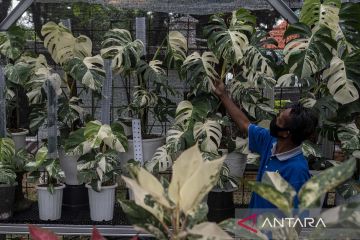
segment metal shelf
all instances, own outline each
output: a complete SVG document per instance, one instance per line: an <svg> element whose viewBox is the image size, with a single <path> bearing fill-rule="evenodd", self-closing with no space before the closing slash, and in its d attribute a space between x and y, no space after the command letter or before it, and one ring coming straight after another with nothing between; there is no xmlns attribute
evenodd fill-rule
<svg viewBox="0 0 360 240"><path fill-rule="evenodd" d="M33 224L35 225L52 231L56 234L61 236L64 235L91 235L92 230L94 225L73 225L51 224ZM103 225L95 225L100 232L103 236L133 236L138 234L140 236L152 236L148 234L139 234L139 232L135 230L132 226L128 225L115 225L111 226ZM28 224L0 224L0 234L29 234Z"/></svg>
<svg viewBox="0 0 360 240"><path fill-rule="evenodd" d="M37 203L34 203L31 208L23 212L14 214L12 218L0 221L0 234L29 234L28 227L29 224L36 225L52 231L58 235L90 235L94 226L96 226L103 236L132 236L137 235L140 231L135 230L130 224L119 204L115 204L114 217L112 221L95 222L90 220L90 213L88 208L82 209L77 208L75 209L63 208L61 219L54 221L43 221L38 218L38 208ZM141 236L151 236L147 234L138 234Z"/></svg>

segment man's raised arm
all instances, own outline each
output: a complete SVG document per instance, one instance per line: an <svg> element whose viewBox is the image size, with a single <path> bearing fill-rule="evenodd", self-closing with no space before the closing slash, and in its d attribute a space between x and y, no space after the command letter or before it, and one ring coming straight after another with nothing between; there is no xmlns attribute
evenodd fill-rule
<svg viewBox="0 0 360 240"><path fill-rule="evenodd" d="M213 90L214 92L220 99L233 120L239 128L242 133L248 133L248 128L250 124L250 122L246 115L242 112L240 108L233 102L231 98L227 95L223 81L220 80L214 83L215 88Z"/></svg>

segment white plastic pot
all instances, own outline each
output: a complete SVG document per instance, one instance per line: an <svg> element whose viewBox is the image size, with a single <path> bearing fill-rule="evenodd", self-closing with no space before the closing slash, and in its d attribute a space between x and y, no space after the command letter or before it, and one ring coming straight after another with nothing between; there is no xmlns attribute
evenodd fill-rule
<svg viewBox="0 0 360 240"><path fill-rule="evenodd" d="M52 194L49 192L47 186L36 186L38 197L39 216L40 220L57 220L61 218L62 201L63 195L63 190L66 186L63 184L59 184L61 185L54 188L54 193Z"/></svg>
<svg viewBox="0 0 360 240"><path fill-rule="evenodd" d="M64 171L65 175L65 183L68 185L79 185L81 184L78 179L77 162L77 161L79 158L79 156L73 156L66 153L63 148L59 148L58 150L60 163L61 169Z"/></svg>
<svg viewBox="0 0 360 240"><path fill-rule="evenodd" d="M144 139L142 140L143 154L143 158L144 162L145 162L151 159L158 148L165 144L166 137L162 136L160 137L149 139ZM119 153L119 157L122 163L126 164L127 160L134 159L134 153L133 140L128 140L128 151L124 153Z"/></svg>
<svg viewBox="0 0 360 240"><path fill-rule="evenodd" d="M101 187L101 191L97 192L92 189L91 185L87 184L86 183L86 188L88 188L89 199L90 211L90 216L92 221L109 221L113 219L114 208L115 202L115 190L118 185L117 184L110 186L105 186Z"/></svg>
<svg viewBox="0 0 360 240"><path fill-rule="evenodd" d="M244 173L247 161L247 158L245 154L240 153L236 152L232 152L228 154L228 150L226 149L220 149L220 153L221 151L223 155L226 154L228 155L224 161L228 167L230 171L230 175L234 177L242 177Z"/></svg>
<svg viewBox="0 0 360 240"><path fill-rule="evenodd" d="M26 129L19 129L23 131L19 132L13 132L15 133L10 132L12 138L15 144L15 149L17 150L23 148L25 149L26 147L26 135L30 132Z"/></svg>

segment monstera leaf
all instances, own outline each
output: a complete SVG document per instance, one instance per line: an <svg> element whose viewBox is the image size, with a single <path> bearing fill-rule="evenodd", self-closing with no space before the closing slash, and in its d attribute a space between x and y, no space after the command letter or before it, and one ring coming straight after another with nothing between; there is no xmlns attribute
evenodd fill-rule
<svg viewBox="0 0 360 240"><path fill-rule="evenodd" d="M243 60L244 64L242 68L242 75L252 86L257 88L259 87L263 87L267 85L270 87L274 86L276 82L274 78L274 73L270 64L270 60L262 55L262 53L256 48L250 45L245 51L245 56Z"/></svg>
<svg viewBox="0 0 360 240"><path fill-rule="evenodd" d="M177 109L176 108L175 121L176 125L178 125L182 126L185 130L189 128L189 125L194 123L196 121L201 121L207 117L209 113L213 110L212 102L210 98L206 99L206 96L202 97L197 98L199 99L195 99L191 102L186 100L179 103Z"/></svg>
<svg viewBox="0 0 360 240"><path fill-rule="evenodd" d="M307 78L326 67L332 58L332 54L331 49L336 47L336 42L332 39L331 32L328 28L321 28L317 30L312 30L306 25L302 23L298 23L289 26L284 36L285 38L295 34L295 35L300 36L289 42L284 49L285 61L289 66L289 72L296 74L300 78Z"/></svg>
<svg viewBox="0 0 360 240"><path fill-rule="evenodd" d="M106 33L105 38L102 44L101 55L104 58L113 58L112 66L116 71L121 72L125 69L130 69L136 67L140 59L140 57L144 47L143 43L139 40L133 40L131 36L130 32L124 29L113 29Z"/></svg>
<svg viewBox="0 0 360 240"><path fill-rule="evenodd" d="M339 14L339 27L337 28L336 39L338 39L338 41L342 41L342 42L347 48L349 52L350 52L355 49L359 49L360 47L360 37L358 33L360 32L360 20L358 17L354 17L360 10L360 5L356 3L343 3L341 6Z"/></svg>
<svg viewBox="0 0 360 240"><path fill-rule="evenodd" d="M303 185L298 194L299 201L299 205L300 209L304 209L316 206L321 196L327 192L340 184L352 176L354 172L356 164L356 158L350 158L343 163L337 166L332 167L323 171L317 175L313 177Z"/></svg>
<svg viewBox="0 0 360 240"><path fill-rule="evenodd" d="M207 35L209 49L210 49L216 54L217 58L224 58L227 62L234 63L238 62L244 55L244 50L247 46L249 41L245 33L241 32L236 26L228 27L225 21L221 18L217 16L212 16L210 20L209 24L204 30L206 37Z"/></svg>
<svg viewBox="0 0 360 240"><path fill-rule="evenodd" d="M221 125L216 120L212 120L208 119L204 123L200 122L196 122L194 126L194 136L195 140L199 140L201 142L200 147L201 150L206 152L217 153L219 148L222 135Z"/></svg>
<svg viewBox="0 0 360 240"><path fill-rule="evenodd" d="M46 88L46 84L49 80L50 81L55 90L56 94L59 95L62 93L61 86L62 80L58 74L57 73L53 73L52 74L51 69L43 67L36 70L36 71L31 78L24 86L28 89L27 96L31 104L36 104L41 103L43 99L43 95L42 90Z"/></svg>
<svg viewBox="0 0 360 240"><path fill-rule="evenodd" d="M44 45L48 50L52 57L55 62L62 65L68 61L75 58L83 59L87 57L91 56L92 46L92 42L87 36L81 35L79 37L75 38L70 31L62 24L57 24L53 22L48 22L41 28L41 33L44 37Z"/></svg>
<svg viewBox="0 0 360 240"><path fill-rule="evenodd" d="M186 138L186 129L185 129L180 125L174 125L174 126L170 128L167 132L166 137L166 145L170 152L175 152L175 153L184 148L186 143L185 144Z"/></svg>
<svg viewBox="0 0 360 240"><path fill-rule="evenodd" d="M0 53L5 56L5 57L14 61L15 61L20 57L24 50L26 42L26 31L20 27L18 26L12 26L8 31L4 33L0 33Z"/></svg>
<svg viewBox="0 0 360 240"><path fill-rule="evenodd" d="M317 0L305 0L300 15L300 22L304 23L311 27L314 26L325 26L331 29L336 29L338 25L339 16L338 18L339 9L341 2L340 0L327 0L323 1Z"/></svg>
<svg viewBox="0 0 360 240"><path fill-rule="evenodd" d="M150 82L157 81L161 81L164 76L166 76L166 74L165 70L161 67L162 63L161 61L157 60L153 60L148 63L140 59L137 69L138 74L141 74L143 78L143 80Z"/></svg>
<svg viewBox="0 0 360 240"><path fill-rule="evenodd" d="M187 45L187 41L183 34L177 31L170 31L167 37L167 47L165 55L165 61L167 65L168 69L169 67L170 69L173 64L178 68L182 65L184 60L185 60L187 51L188 50Z"/></svg>
<svg viewBox="0 0 360 240"><path fill-rule="evenodd" d="M85 127L78 130L70 134L69 138L65 144L65 149L70 150L73 154L84 155L88 153L92 150L100 150L104 149L104 145L118 152L125 152L127 148L127 139L124 133L122 125L118 123L115 123L110 126L105 124L103 125L98 121L92 121L87 123Z"/></svg>
<svg viewBox="0 0 360 240"><path fill-rule="evenodd" d="M137 108L146 108L154 106L157 103L158 99L157 93L152 91L151 92L138 87L137 86L135 93L134 91L132 105Z"/></svg>
<svg viewBox="0 0 360 240"><path fill-rule="evenodd" d="M173 162L171 157L168 152L165 145L158 148L157 149L154 154L151 160L145 162L145 166L146 170L150 172L157 171L162 172L160 171L165 171L171 167Z"/></svg>
<svg viewBox="0 0 360 240"><path fill-rule="evenodd" d="M188 56L185 60L182 67L182 71L187 71L192 73L188 74L190 83L193 85L197 83L199 79L203 79L204 83L203 85L205 86L207 91L210 92L212 88L214 88L213 82L219 79L218 74L215 69L214 66L219 63L215 55L211 52L206 51L201 56L197 51Z"/></svg>
<svg viewBox="0 0 360 240"><path fill-rule="evenodd" d="M104 80L105 79L104 62L100 55L98 55L91 57L86 57L82 60L79 58L75 58L71 59L64 64L64 69L71 77L77 81L81 82L83 85L92 90L99 91L101 90L101 87Z"/></svg>
<svg viewBox="0 0 360 240"><path fill-rule="evenodd" d="M275 114L274 109L269 106L266 102L268 100L262 97L258 89L252 89L250 84L237 81L232 81L229 86L230 96L236 101L241 104L245 111L252 117L256 119L264 119L271 118Z"/></svg>
<svg viewBox="0 0 360 240"><path fill-rule="evenodd" d="M358 99L359 95L358 91L354 85L354 82L348 78L348 74L349 70L347 70L346 62L339 58L335 56L332 60L329 68L325 70L323 74L323 78L328 80L327 86L330 92L333 96L336 101L342 104L346 104L354 101Z"/></svg>

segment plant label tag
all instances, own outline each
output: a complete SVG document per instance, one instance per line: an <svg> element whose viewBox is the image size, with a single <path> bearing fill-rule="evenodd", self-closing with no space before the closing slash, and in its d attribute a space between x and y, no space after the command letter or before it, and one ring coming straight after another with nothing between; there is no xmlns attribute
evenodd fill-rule
<svg viewBox="0 0 360 240"><path fill-rule="evenodd" d="M133 119L132 122L133 141L134 156L134 160L137 161L139 161L143 166L143 150L142 143L141 128L141 124L140 119Z"/></svg>

